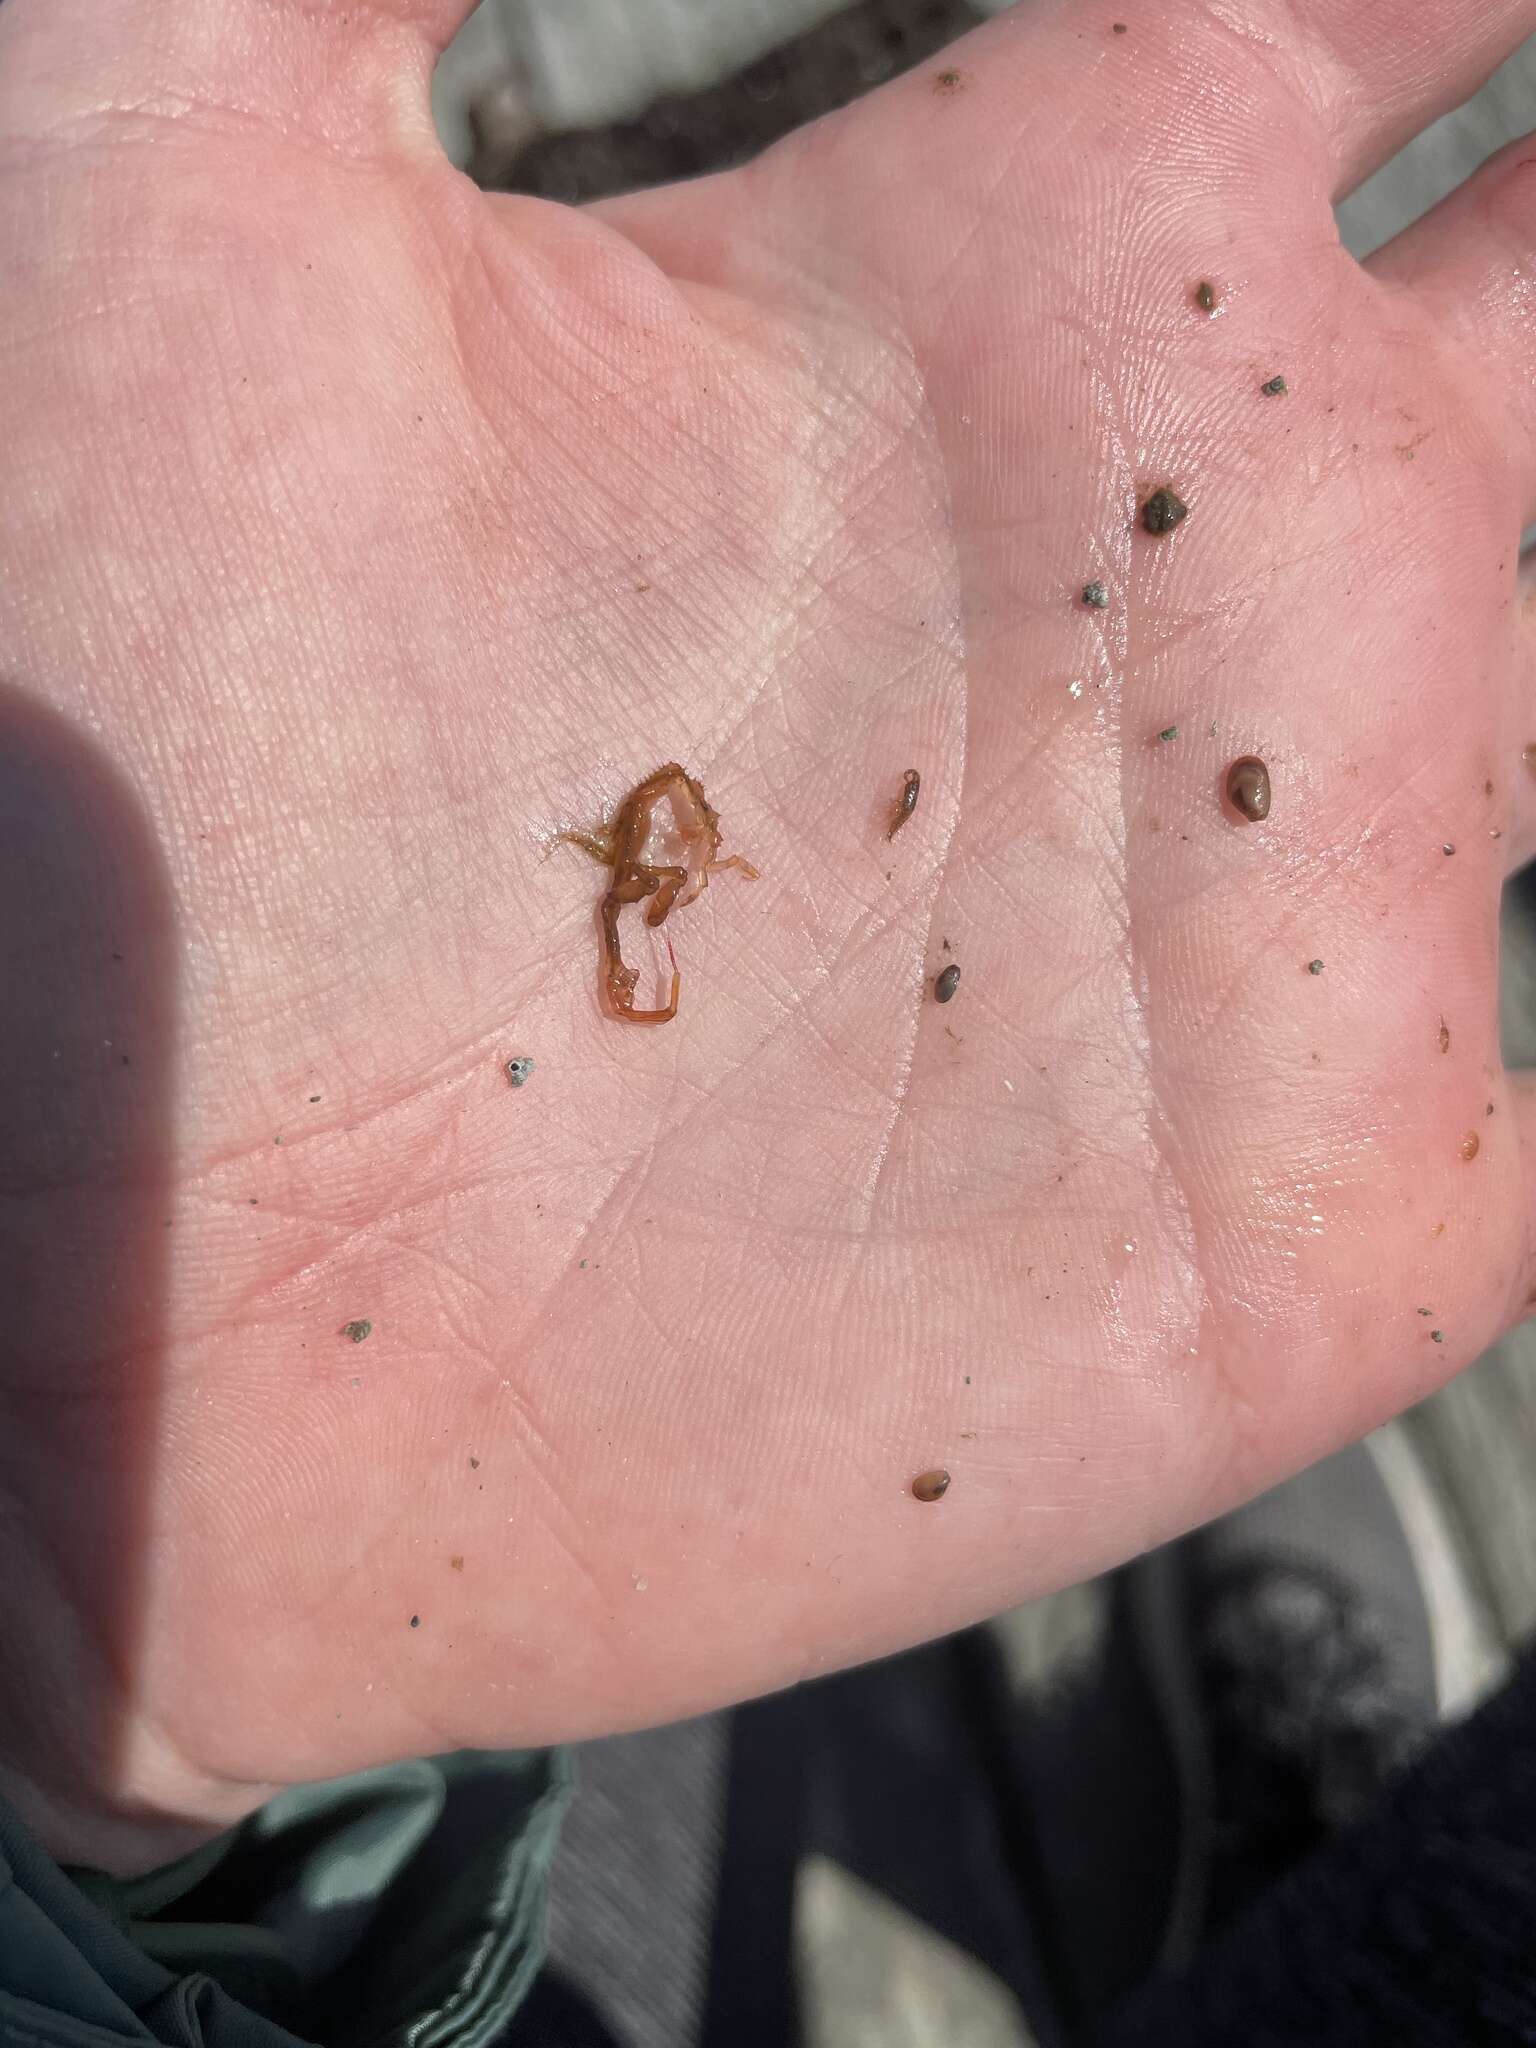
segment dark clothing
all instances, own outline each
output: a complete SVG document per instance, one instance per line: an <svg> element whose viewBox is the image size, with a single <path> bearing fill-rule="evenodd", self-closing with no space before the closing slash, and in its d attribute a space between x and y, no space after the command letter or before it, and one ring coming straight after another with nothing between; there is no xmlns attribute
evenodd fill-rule
<svg viewBox="0 0 1536 2048"><path fill-rule="evenodd" d="M541 1962L544 1889L569 1786L565 1753L466 1753L405 1763L282 1793L237 1829L190 1857L131 1882L60 1869L0 1803L0 2043L6 2048L105 2048L118 2043L165 2043L170 2048L292 2048L300 2040L341 2048L410 2042L413 2048L478 2048L502 2035Z"/></svg>

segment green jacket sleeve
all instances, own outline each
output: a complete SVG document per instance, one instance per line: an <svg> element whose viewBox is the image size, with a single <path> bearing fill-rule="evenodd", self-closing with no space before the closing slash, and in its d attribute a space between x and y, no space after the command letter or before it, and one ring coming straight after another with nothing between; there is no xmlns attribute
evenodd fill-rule
<svg viewBox="0 0 1536 2048"><path fill-rule="evenodd" d="M132 1881L59 1868L0 1801L0 2048L111 2048L124 2043L164 2043L166 2048L374 2048L479 2048L505 2031L541 1962L547 1876L571 1779L565 1752L470 1752L408 1762L282 1793L238 1828L192 1856Z"/></svg>

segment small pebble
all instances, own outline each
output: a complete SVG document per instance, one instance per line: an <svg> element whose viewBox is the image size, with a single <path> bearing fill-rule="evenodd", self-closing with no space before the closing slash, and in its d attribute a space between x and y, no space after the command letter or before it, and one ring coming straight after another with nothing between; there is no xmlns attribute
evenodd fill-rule
<svg viewBox="0 0 1536 2048"><path fill-rule="evenodd" d="M1321 958L1311 960L1307 964L1309 973L1313 975L1320 975L1324 970L1324 963Z"/></svg>
<svg viewBox="0 0 1536 2048"><path fill-rule="evenodd" d="M1172 725L1161 730L1157 735L1159 742L1166 743L1173 741L1178 737L1179 729L1177 725Z"/></svg>
<svg viewBox="0 0 1536 2048"><path fill-rule="evenodd" d="M419 1628L420 1624L420 1616L414 1613L410 1618L409 1626L413 1629Z"/></svg>
<svg viewBox="0 0 1536 2048"><path fill-rule="evenodd" d="M1186 518L1189 509L1186 503L1171 489L1164 487L1153 493L1140 510L1142 523L1148 534L1161 535L1170 532Z"/></svg>
<svg viewBox="0 0 1536 2048"><path fill-rule="evenodd" d="M1474 1131L1466 1134L1460 1145L1460 1154L1464 1161L1470 1162L1476 1157L1480 1149L1480 1136Z"/></svg>
<svg viewBox="0 0 1536 2048"><path fill-rule="evenodd" d="M343 1334L356 1344L366 1340L371 1333L373 1327L371 1321L366 1319L355 1319L344 1325Z"/></svg>
<svg viewBox="0 0 1536 2048"><path fill-rule="evenodd" d="M934 987L935 1000L940 1003L948 1003L955 995L960 979L960 967L952 963L941 971L935 980Z"/></svg>
<svg viewBox="0 0 1536 2048"><path fill-rule="evenodd" d="M1449 841L1442 844L1442 854L1447 857L1453 856L1456 850L1455 845Z"/></svg>
<svg viewBox="0 0 1536 2048"><path fill-rule="evenodd" d="M520 1088L526 1084L534 1069L534 1061L531 1057L520 1056L509 1059L506 1063L506 1073L512 1087Z"/></svg>
<svg viewBox="0 0 1536 2048"><path fill-rule="evenodd" d="M1214 312L1217 302L1217 296L1214 286L1207 280L1202 280L1196 287L1194 295L1195 301L1201 310L1208 314Z"/></svg>
<svg viewBox="0 0 1536 2048"><path fill-rule="evenodd" d="M1264 395L1275 396L1286 395L1288 388L1284 375L1276 375L1262 384L1260 388Z"/></svg>
<svg viewBox="0 0 1536 2048"><path fill-rule="evenodd" d="M1103 610L1108 607L1110 600L1108 589L1102 581L1094 580L1085 585L1082 592L1082 599L1085 605Z"/></svg>
<svg viewBox="0 0 1536 2048"><path fill-rule="evenodd" d="M915 1498L924 1503L937 1502L945 1493L951 1484L951 1475L947 1470L935 1469L921 1474L913 1480L911 1490Z"/></svg>
<svg viewBox="0 0 1536 2048"><path fill-rule="evenodd" d="M1429 1333L1432 1341L1438 1344L1444 1342L1444 1332L1438 1329L1434 1329Z"/></svg>

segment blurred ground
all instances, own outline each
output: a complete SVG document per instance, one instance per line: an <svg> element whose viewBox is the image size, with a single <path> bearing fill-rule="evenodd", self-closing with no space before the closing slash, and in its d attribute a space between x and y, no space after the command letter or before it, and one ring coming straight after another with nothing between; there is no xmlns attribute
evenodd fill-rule
<svg viewBox="0 0 1536 2048"><path fill-rule="evenodd" d="M943 1700L954 1676L941 1646L903 1661L900 1679L852 1676L823 1720L844 1714L852 1730L796 1867L732 1885L740 1783L761 1783L774 1803L789 1753L830 1755L824 1726L809 1738L802 1709L776 1702L592 1748L555 1887L553 1967L531 2019L534 2040L664 2048L725 2039L889 2048L1029 2048L1036 2038L1012 1989L1032 1976L987 1912L1008 1885L991 1781L976 1758L947 1755ZM484 0L438 70L433 103L448 152L482 184L572 201L703 172L748 158L784 132L882 83L1002 6L995 0ZM1536 1325L1527 1325L1455 1383L1372 1440L1372 1457L1407 1531L1431 1610L1440 1711L1459 1715L1501 1678L1512 1646L1536 1633ZM1451 190L1497 147L1536 126L1536 39L1469 104L1435 125L1340 207L1340 234L1357 255L1367 254ZM889 1772L916 1773L964 1841L936 1887L912 1858L894 1891L887 1856L879 1888L862 1880L847 1817L864 1750L887 1738ZM1004 1619L996 1632L1005 1664L1034 1670L1040 1692L1101 1626L1102 1593L1084 1587ZM1502 1023L1509 1062L1536 1066L1536 884L1524 878L1505 892ZM957 1941L942 1931L957 1892L973 1896ZM878 1819L878 1789L863 1818L865 1837Z"/></svg>

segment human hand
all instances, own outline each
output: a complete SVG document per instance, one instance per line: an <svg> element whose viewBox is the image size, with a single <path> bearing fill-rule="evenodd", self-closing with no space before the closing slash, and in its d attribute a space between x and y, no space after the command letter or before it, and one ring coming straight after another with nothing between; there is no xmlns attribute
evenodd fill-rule
<svg viewBox="0 0 1536 2048"><path fill-rule="evenodd" d="M61 1855L124 1869L155 1861L290 1781L449 1745L549 1742L689 1712L900 1646L1112 1564L1225 1508L1429 1392L1526 1308L1528 1095L1500 1069L1494 1007L1499 880L1532 846L1531 616L1520 608L1518 534L1536 506L1530 331L1536 159L1515 150L1365 271L1338 248L1329 203L1536 27L1532 0L1435 0L1417 12L1325 0L1031 6L740 173L579 213L477 193L442 160L428 122L429 65L461 12L451 0L12 0L0 10L0 445L10 451L0 537L3 1286L16 1306L0 1392L10 1678L0 1703L1 1782ZM759 881L729 875L669 922L683 975L678 1020L637 1031L598 1007L595 868L555 842L672 757L696 774ZM1220 800L1226 765L1252 752L1270 764L1270 817L1244 824ZM1177 532L1149 537L1136 508L1160 484L1191 506ZM885 835L908 767L923 794L899 837ZM953 1484L928 1506L910 1482L942 1466ZM929 986L951 960L964 976L947 1009Z"/></svg>

